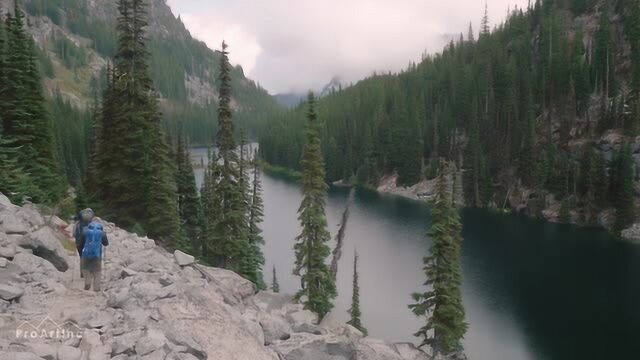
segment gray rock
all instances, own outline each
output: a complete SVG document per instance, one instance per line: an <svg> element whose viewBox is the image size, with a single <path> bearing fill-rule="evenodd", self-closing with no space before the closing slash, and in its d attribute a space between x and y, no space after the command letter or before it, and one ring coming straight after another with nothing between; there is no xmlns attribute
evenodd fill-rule
<svg viewBox="0 0 640 360"><path fill-rule="evenodd" d="M18 209L17 214L21 219L29 224L33 227L37 227L37 228L41 227L45 225L45 221L42 215L35 204L27 203Z"/></svg>
<svg viewBox="0 0 640 360"><path fill-rule="evenodd" d="M122 269L120 276L121 279L134 276L138 274L137 272L131 269L125 267L125 268Z"/></svg>
<svg viewBox="0 0 640 360"><path fill-rule="evenodd" d="M17 234L24 235L29 231L29 227L16 216L12 213L3 213L0 217L0 231L1 231L7 234Z"/></svg>
<svg viewBox="0 0 640 360"><path fill-rule="evenodd" d="M0 209L5 208L9 209L10 208L14 207L16 205L13 205L9 198L4 195L5 194L0 193Z"/></svg>
<svg viewBox="0 0 640 360"><path fill-rule="evenodd" d="M55 347L49 344L39 343L35 343L27 345L31 351L38 356L47 360L56 360L57 356L57 351Z"/></svg>
<svg viewBox="0 0 640 360"><path fill-rule="evenodd" d="M145 355L156 351L157 350L162 348L168 342L163 332L157 329L147 329L144 335L140 338L138 340L135 345L135 350L138 355Z"/></svg>
<svg viewBox="0 0 640 360"><path fill-rule="evenodd" d="M279 293L275 293L271 291L259 291L252 299L254 305L260 310L264 312L271 312L275 310L279 310L283 308L286 304L290 304L293 298L291 295Z"/></svg>
<svg viewBox="0 0 640 360"><path fill-rule="evenodd" d="M69 267L68 257L65 250L60 241L52 229L48 227L42 227L36 231L22 237L18 245L22 247L32 249L34 254L47 260L53 264L58 271L65 272Z"/></svg>
<svg viewBox="0 0 640 360"><path fill-rule="evenodd" d="M0 352L0 360L42 360L42 358L33 353L27 352Z"/></svg>
<svg viewBox="0 0 640 360"><path fill-rule="evenodd" d="M286 340L290 338L292 331L290 324L286 320L279 316L274 316L263 314L260 319L259 323L264 333L264 344L269 345L278 340Z"/></svg>
<svg viewBox="0 0 640 360"><path fill-rule="evenodd" d="M108 326L114 321L113 316L108 313L104 311L101 311L96 314L93 314L91 318L87 321L87 325L92 328L103 328Z"/></svg>
<svg viewBox="0 0 640 360"><path fill-rule="evenodd" d="M621 237L625 240L633 243L640 244L640 223L636 223L629 227L630 228L624 229L621 233Z"/></svg>
<svg viewBox="0 0 640 360"><path fill-rule="evenodd" d="M15 244L7 243L6 245L2 246L0 246L0 257L7 258L12 258L16 255L17 251Z"/></svg>
<svg viewBox="0 0 640 360"><path fill-rule="evenodd" d="M143 334L138 330L133 331L113 338L113 345L112 354L113 356L128 352L133 350L138 340Z"/></svg>
<svg viewBox="0 0 640 360"><path fill-rule="evenodd" d="M166 356L167 355L165 350L161 348L158 349L141 357L141 360L165 360Z"/></svg>
<svg viewBox="0 0 640 360"><path fill-rule="evenodd" d="M58 360L79 360L82 358L82 354L81 350L77 349L77 348L65 345L61 345L58 349L57 352L57 356Z"/></svg>
<svg viewBox="0 0 640 360"><path fill-rule="evenodd" d="M396 343L394 345L396 350L404 360L430 360L430 356L426 353L411 343Z"/></svg>
<svg viewBox="0 0 640 360"><path fill-rule="evenodd" d="M7 301L11 301L19 298L24 294L24 290L8 284L0 284L0 298Z"/></svg>
<svg viewBox="0 0 640 360"><path fill-rule="evenodd" d="M186 266L191 265L195 263L195 258L191 255L185 253L179 250L175 250L173 255L177 264L181 266Z"/></svg>
<svg viewBox="0 0 640 360"><path fill-rule="evenodd" d="M377 360L405 360L392 345L391 345L381 340L366 338L360 341L355 345L356 351L356 359Z"/></svg>
<svg viewBox="0 0 640 360"><path fill-rule="evenodd" d="M8 264L8 260L6 258L2 257L0 257L0 268L6 268Z"/></svg>
<svg viewBox="0 0 640 360"><path fill-rule="evenodd" d="M324 336L300 333L302 334L293 334L289 340L276 342L271 346L284 360L305 360L309 359L318 360L351 360L356 359L356 352L350 341L344 337L330 336Z"/></svg>
<svg viewBox="0 0 640 360"><path fill-rule="evenodd" d="M245 299L255 294L256 288L254 284L234 272L224 269L201 266L200 268L212 279L219 288L226 301L232 305L242 305Z"/></svg>
<svg viewBox="0 0 640 360"><path fill-rule="evenodd" d="M167 332L165 335L167 339L176 345L182 346L186 348L185 352L190 354L194 356L200 360L207 360L207 353L203 349L201 345L191 336L187 334L180 333L174 332Z"/></svg>
<svg viewBox="0 0 640 360"><path fill-rule="evenodd" d="M79 347L83 350L88 351L93 348L102 346L103 344L99 334L92 330L86 329L83 333L81 341Z"/></svg>
<svg viewBox="0 0 640 360"><path fill-rule="evenodd" d="M301 309L296 311L291 312L286 315L287 320L291 323L294 329L299 328L305 325L315 325L318 319L318 315L308 310Z"/></svg>

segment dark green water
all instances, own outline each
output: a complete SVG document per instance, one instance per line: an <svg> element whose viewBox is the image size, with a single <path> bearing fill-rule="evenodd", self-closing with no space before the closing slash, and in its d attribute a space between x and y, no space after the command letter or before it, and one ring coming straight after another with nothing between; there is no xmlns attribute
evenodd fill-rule
<svg viewBox="0 0 640 360"><path fill-rule="evenodd" d="M568 359L640 359L640 247L619 242L600 230L544 223L522 217L494 214L486 211L466 210L462 212L464 228L462 263L464 276L463 293L469 328L464 344L471 360ZM411 300L409 294L420 288L423 281L422 258L427 252L429 241L424 235L428 229L429 209L425 203L358 189L349 220L338 277L338 296L335 310L330 316L347 321L346 309L350 306L353 248L357 247L359 255L362 320L372 336L393 341L417 341L412 335L422 324L407 308ZM266 245L264 250L267 261L265 279L270 284L272 264L276 266L282 290L293 293L298 289L299 281L291 273L293 258L293 240L299 230L296 213L301 197L297 184L287 180L265 175L263 181L266 218L263 226ZM348 189L332 188L327 199L327 214L332 234L337 233L337 225L348 196Z"/></svg>

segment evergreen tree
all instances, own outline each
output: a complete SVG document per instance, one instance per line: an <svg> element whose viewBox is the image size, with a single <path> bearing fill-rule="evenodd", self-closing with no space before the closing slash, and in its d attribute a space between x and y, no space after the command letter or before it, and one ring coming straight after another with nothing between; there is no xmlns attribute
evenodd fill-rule
<svg viewBox="0 0 640 360"><path fill-rule="evenodd" d="M101 123L99 127L96 155L95 185L91 192L103 205L106 213L122 226L134 228L168 244L178 244L184 240L180 227L173 164L163 130L155 92L149 73L146 33L146 4L141 0L118 0L118 48L114 60L114 66L109 75L107 88L103 94Z"/></svg>
<svg viewBox="0 0 640 360"><path fill-rule="evenodd" d="M274 264L272 272L272 286L271 288L274 293L279 293L280 291L280 287L277 278L276 269Z"/></svg>
<svg viewBox="0 0 640 360"><path fill-rule="evenodd" d="M412 298L416 303L409 306L415 315L427 317L426 324L414 335L422 338L421 346L429 345L433 350L434 357L438 354L448 354L460 351L462 347L461 341L467 329L460 289L462 278L460 265L461 231L461 225L457 211L452 202L447 176L447 169L443 163L436 187L435 197L432 207L432 224L429 235L432 240L432 244L429 255L424 258L424 268L427 279L425 285L430 288L425 293L412 293Z"/></svg>
<svg viewBox="0 0 640 360"><path fill-rule="evenodd" d="M218 130L216 139L217 151L216 157L210 159L209 185L208 196L212 198L205 210L212 212L204 215L208 218L207 230L210 232L206 239L206 246L211 252L209 256L215 266L223 267L234 271L246 278L256 276L249 260L251 251L248 239L247 200L245 189L246 180L240 165L240 160L236 151L236 143L234 137L234 127L232 119L231 98L231 66L228 58L227 45L223 41L219 66L218 111Z"/></svg>
<svg viewBox="0 0 640 360"><path fill-rule="evenodd" d="M181 133L179 133L175 156L176 160L176 180L178 199L178 205L179 213L182 229L188 240L188 244L183 244L185 251L191 250L197 254L201 254L201 247L200 243L201 231L201 222L202 218L200 198L196 185L194 172L189 152Z"/></svg>
<svg viewBox="0 0 640 360"><path fill-rule="evenodd" d="M327 244L330 240L325 212L325 198L327 190L325 179L324 162L321 151L320 131L322 127L315 110L315 96L310 92L307 101L308 110L307 115L308 121L306 133L306 140L301 161L302 173L302 188L303 198L298 211L302 232L296 239L296 243L294 247L295 255L295 264L293 274L301 277L301 289L297 294L297 298L306 297L303 303L305 308L317 313L320 320L334 307L331 301L336 295L336 288L330 273L326 260L331 252Z"/></svg>
<svg viewBox="0 0 640 360"><path fill-rule="evenodd" d="M248 233L250 249L249 260L249 264L251 275L247 278L253 282L260 288L264 289L266 286L263 279L262 268L265 262L261 247L264 243L260 226L264 215L264 207L262 199L262 187L260 177L260 170L258 165L257 150L254 154L252 162L253 166L253 175L252 188L250 193L249 222L249 228Z"/></svg>
<svg viewBox="0 0 640 360"><path fill-rule="evenodd" d="M357 264L358 260L358 256L357 251L354 251L354 260L352 294L352 301L351 306L348 312L350 316L350 320L346 323L352 326L359 330L366 336L368 333L367 329L364 327L361 321L360 300Z"/></svg>
<svg viewBox="0 0 640 360"><path fill-rule="evenodd" d="M33 42L25 31L24 16L17 0L14 3L13 15L7 15L5 26L0 31L0 50L1 62L0 103L1 125L5 140L21 150L16 153L17 163L24 167L24 173L28 174L35 186L30 188L29 196L36 202L55 203L60 199L64 189L64 184L55 154L52 125L46 110L40 75Z"/></svg>
<svg viewBox="0 0 640 360"><path fill-rule="evenodd" d="M491 30L490 27L488 12L488 2L485 2L485 6L484 13L482 20L481 19L480 36L482 36L489 35Z"/></svg>

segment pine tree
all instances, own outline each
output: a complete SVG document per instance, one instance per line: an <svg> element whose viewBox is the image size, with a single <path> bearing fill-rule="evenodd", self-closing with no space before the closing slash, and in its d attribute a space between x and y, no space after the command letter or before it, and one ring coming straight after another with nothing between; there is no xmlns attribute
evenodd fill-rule
<svg viewBox="0 0 640 360"><path fill-rule="evenodd" d="M261 247L264 243L260 226L264 215L264 207L262 197L262 187L260 177L260 170L258 165L257 150L254 154L252 162L253 166L253 176L252 187L250 195L251 196L249 212L249 228L248 233L250 249L250 266L251 274L248 279L252 281L260 288L266 288L263 277L262 268L265 262Z"/></svg>
<svg viewBox="0 0 640 360"><path fill-rule="evenodd" d="M6 140L21 150L16 153L19 164L24 167L24 172L31 178L34 185L28 194L34 201L52 204L59 201L64 191L64 183L55 154L52 126L46 110L40 75L33 42L25 31L24 14L15 0L13 16L7 15L4 29L0 31L0 38L2 38L2 69L0 87L0 111L2 122L2 131Z"/></svg>
<svg viewBox="0 0 640 360"><path fill-rule="evenodd" d="M325 199L327 188L325 181L324 161L322 156L320 136L321 124L317 117L315 109L315 96L310 92L307 101L308 110L307 118L306 142L304 148L301 162L302 174L302 188L303 198L298 211L302 232L296 239L296 243L294 247L295 255L295 265L293 274L301 277L301 289L297 294L297 298L306 297L303 302L305 308L317 313L321 319L334 307L331 301L336 295L336 288L325 260L331 252L327 244L330 240L325 212Z"/></svg>
<svg viewBox="0 0 640 360"><path fill-rule="evenodd" d="M210 158L209 187L208 193L209 199L205 211L212 212L205 215L208 220L207 227L208 234L206 238L206 246L210 252L209 256L214 265L232 270L247 278L255 275L249 260L251 251L248 239L247 198L244 186L245 182L237 152L232 118L231 99L231 67L228 57L227 45L223 41L219 66L218 111L218 130L216 139L217 151L216 157Z"/></svg>
<svg viewBox="0 0 640 360"><path fill-rule="evenodd" d="M462 281L462 277L460 265L461 231L461 225L457 211L452 202L447 179L447 169L443 163L436 187L435 197L432 207L432 224L429 235L432 240L432 244L429 255L424 258L424 268L427 279L425 285L430 288L425 293L412 293L412 298L416 303L409 306L415 315L427 317L426 324L414 335L422 338L421 346L429 345L433 350L434 357L438 354L449 354L462 350L461 341L467 329L460 289Z"/></svg>
<svg viewBox="0 0 640 360"><path fill-rule="evenodd" d="M180 131L175 155L176 161L176 180L178 199L178 206L181 225L183 231L187 238L187 243L182 245L185 251L191 250L197 254L201 254L201 247L200 243L201 231L201 224L202 216L200 199L196 185L194 172L190 156Z"/></svg>
<svg viewBox="0 0 640 360"><path fill-rule="evenodd" d="M114 60L114 66L109 75L107 88L103 94L101 123L96 156L95 185L91 192L103 205L106 213L122 226L133 228L163 242L175 245L185 240L180 227L173 164L163 130L155 91L149 73L149 55L146 45L146 4L141 0L118 0L118 48Z"/></svg>
<svg viewBox="0 0 640 360"><path fill-rule="evenodd" d="M480 36L484 36L489 35L491 30L490 28L488 12L488 4L489 3L485 2L485 6L484 13L483 17L481 21Z"/></svg>
<svg viewBox="0 0 640 360"><path fill-rule="evenodd" d="M359 330L366 336L368 333L367 329L364 327L361 321L360 298L359 292L358 271L357 269L358 257L357 251L354 251L354 263L353 274L352 297L352 301L351 306L348 312L350 316L350 320L346 323L352 326Z"/></svg>
<svg viewBox="0 0 640 360"><path fill-rule="evenodd" d="M272 272L272 286L271 288L274 293L279 293L280 291L280 287L277 278L276 269L274 264Z"/></svg>

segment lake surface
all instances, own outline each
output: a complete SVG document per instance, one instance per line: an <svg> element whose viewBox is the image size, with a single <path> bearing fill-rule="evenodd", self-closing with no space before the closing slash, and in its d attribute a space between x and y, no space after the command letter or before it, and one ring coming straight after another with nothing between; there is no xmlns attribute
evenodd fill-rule
<svg viewBox="0 0 640 360"><path fill-rule="evenodd" d="M640 357L640 247L617 241L602 230L547 223L513 215L502 215L480 210L464 210L462 214L464 242L462 248L463 294L469 330L463 343L470 360L505 360L636 359ZM331 316L339 320L348 320L347 310L350 306L353 257L354 248L358 249L362 319L371 336L397 342L417 342L412 335L424 321L415 317L406 306L411 302L410 293L419 289L425 280L421 260L431 243L425 235L429 225L429 209L426 203L357 189L348 224L337 278L338 296ZM286 179L263 174L265 213L264 229L266 265L265 282L271 283L271 268L275 264L282 292L293 293L298 290L300 280L292 275L294 238L299 232L297 212L301 197L298 184ZM349 189L331 187L327 200L327 217L332 235L336 234L341 215L347 202ZM199 183L202 173L197 170Z"/></svg>

